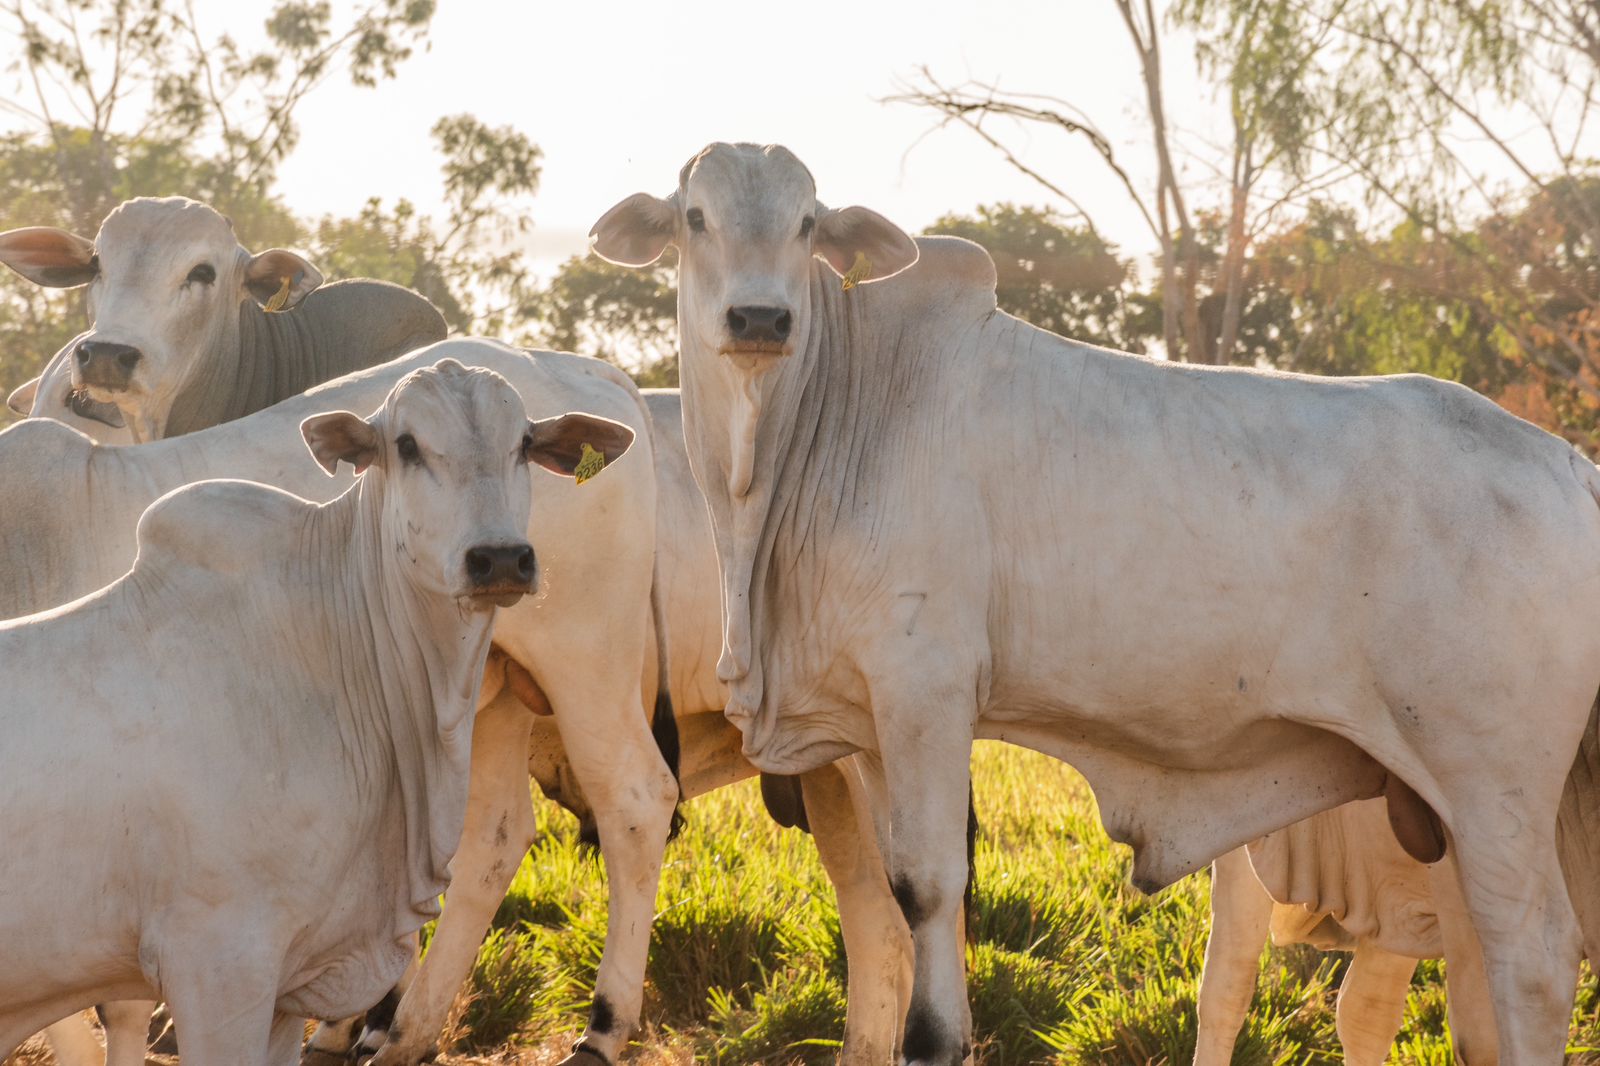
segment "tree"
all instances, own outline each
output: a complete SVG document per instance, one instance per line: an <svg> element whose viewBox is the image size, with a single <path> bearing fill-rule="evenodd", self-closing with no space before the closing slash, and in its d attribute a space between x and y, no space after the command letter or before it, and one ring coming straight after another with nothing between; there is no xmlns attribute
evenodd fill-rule
<svg viewBox="0 0 1600 1066"><path fill-rule="evenodd" d="M592 255L574 256L563 263L547 287L539 293L528 309L537 343L548 347L599 356L629 371L642 386L673 387L677 385L677 335L676 252L671 251L646 269L618 267Z"/></svg>
<svg viewBox="0 0 1600 1066"><path fill-rule="evenodd" d="M108 210L131 196L184 194L205 200L230 217L243 244L256 247L297 243L302 227L271 190L275 169L296 143L296 108L314 88L341 70L362 86L390 77L426 31L433 12L433 0L370 0L337 28L328 3L282 0L266 14L264 46L252 51L225 34L208 38L189 3L177 7L164 0L0 0L0 26L12 30L19 46L6 67L16 90L0 93L0 107L31 127L0 137L0 229L54 224L92 238ZM12 387L24 380L81 328L83 311L80 291L44 290L0 269L0 380Z"/></svg>
<svg viewBox="0 0 1600 1066"><path fill-rule="evenodd" d="M926 232L964 237L983 246L995 261L998 275L997 298L1001 309L1053 332L1103 346L1143 352L1149 328L1148 304L1130 292L1135 281L1130 263L1117 257L1116 249L1091 229L1072 223L1054 209L1021 207L1003 203L978 207L974 215L947 214L934 222Z"/></svg>
<svg viewBox="0 0 1600 1066"><path fill-rule="evenodd" d="M510 127L491 128L468 114L440 118L431 131L441 155L447 215L442 223L418 214L413 204L403 199L386 211L380 199L370 199L354 219L323 218L311 239L320 266L332 277L374 277L395 282L421 292L441 310L452 330L510 336L526 326L534 296L530 274L514 242L530 227L529 214L521 201L537 192L541 152L525 135Z"/></svg>

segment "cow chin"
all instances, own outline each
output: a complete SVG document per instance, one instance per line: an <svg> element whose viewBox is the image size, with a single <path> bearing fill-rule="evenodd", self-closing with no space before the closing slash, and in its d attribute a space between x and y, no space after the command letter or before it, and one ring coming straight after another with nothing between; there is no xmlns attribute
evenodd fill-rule
<svg viewBox="0 0 1600 1066"><path fill-rule="evenodd" d="M762 372L774 368L785 358L791 355L793 350L792 345L784 342L747 342L739 345L725 344L719 349L719 355L729 358L738 369L748 372Z"/></svg>
<svg viewBox="0 0 1600 1066"><path fill-rule="evenodd" d="M476 612L490 611L497 607L505 608L513 606L521 600L530 590L520 587L508 586L499 588L477 589L458 597L458 601L468 610Z"/></svg>

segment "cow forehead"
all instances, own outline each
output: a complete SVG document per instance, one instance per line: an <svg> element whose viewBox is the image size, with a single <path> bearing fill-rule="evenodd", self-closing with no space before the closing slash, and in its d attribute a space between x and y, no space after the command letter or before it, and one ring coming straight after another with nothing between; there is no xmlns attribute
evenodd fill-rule
<svg viewBox="0 0 1600 1066"><path fill-rule="evenodd" d="M224 254L239 246L230 221L209 206L183 197L140 198L124 202L106 217L95 240L96 250L103 260L136 256L153 264L194 253Z"/></svg>
<svg viewBox="0 0 1600 1066"><path fill-rule="evenodd" d="M815 184L810 172L792 152L779 145L730 144L718 143L707 147L685 166L681 179L685 207L694 206L703 201L727 211L735 211L748 223L812 209L816 203Z"/></svg>
<svg viewBox="0 0 1600 1066"><path fill-rule="evenodd" d="M450 359L433 367L421 368L406 376L394 389L386 404L387 423L398 433L421 434L433 447L442 448L520 435L528 421L522 398L503 376L486 368L469 368Z"/></svg>

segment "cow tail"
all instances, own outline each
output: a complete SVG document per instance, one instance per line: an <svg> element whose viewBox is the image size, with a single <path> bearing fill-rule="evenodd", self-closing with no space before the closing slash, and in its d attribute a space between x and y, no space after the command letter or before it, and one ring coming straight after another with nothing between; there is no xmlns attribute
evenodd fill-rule
<svg viewBox="0 0 1600 1066"><path fill-rule="evenodd" d="M1585 954L1593 967L1600 966L1600 697L1593 706L1578 749L1566 780L1558 810L1557 829L1557 848L1566 884L1582 933Z"/></svg>
<svg viewBox="0 0 1600 1066"><path fill-rule="evenodd" d="M1564 786L1558 810L1557 847L1566 885L1581 929L1585 954L1593 968L1600 969L1600 695L1597 695ZM1574 471L1600 506L1600 473L1593 464L1574 451L1572 459Z"/></svg>
<svg viewBox="0 0 1600 1066"><path fill-rule="evenodd" d="M674 780L677 789L668 840L675 838L684 824L679 808L682 800L680 772L681 751L679 734L670 691L668 639L664 606L662 602L663 588L660 571L660 553L658 549L653 567L650 601L655 634L657 659L657 684L651 723L651 732L660 753Z"/></svg>

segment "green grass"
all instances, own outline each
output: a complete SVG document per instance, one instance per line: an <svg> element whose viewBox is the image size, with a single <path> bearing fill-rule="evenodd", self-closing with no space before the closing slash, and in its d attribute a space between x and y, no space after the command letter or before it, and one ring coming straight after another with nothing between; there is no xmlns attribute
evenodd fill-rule
<svg viewBox="0 0 1600 1066"><path fill-rule="evenodd" d="M1194 1048L1196 988L1207 932L1209 877L1195 876L1151 898L1128 885L1129 851L1106 840L1082 779L1060 763L1017 749L982 743L973 763L982 833L978 847L977 921L967 963L979 1059L993 1066L1040 1063L1098 1066L1186 1065ZM670 1046L673 1061L732 1063L829 1062L836 1052L844 1017L844 960L832 894L808 837L769 822L753 781L697 800L686 809L687 826L668 851L650 960L643 1043ZM479 1053L537 1044L580 1028L605 932L604 880L598 859L580 850L572 818L540 799L541 837L523 864L479 956L457 1032L457 1051ZM1264 952L1256 999L1234 1059L1250 1066L1318 1066L1342 1061L1334 1028L1334 998L1346 958L1301 947ZM1440 965L1419 966L1392 1062L1400 1066L1448 1066L1450 1061ZM1575 1007L1571 1062L1596 1062L1587 1049L1600 1047L1600 993L1586 976Z"/></svg>

